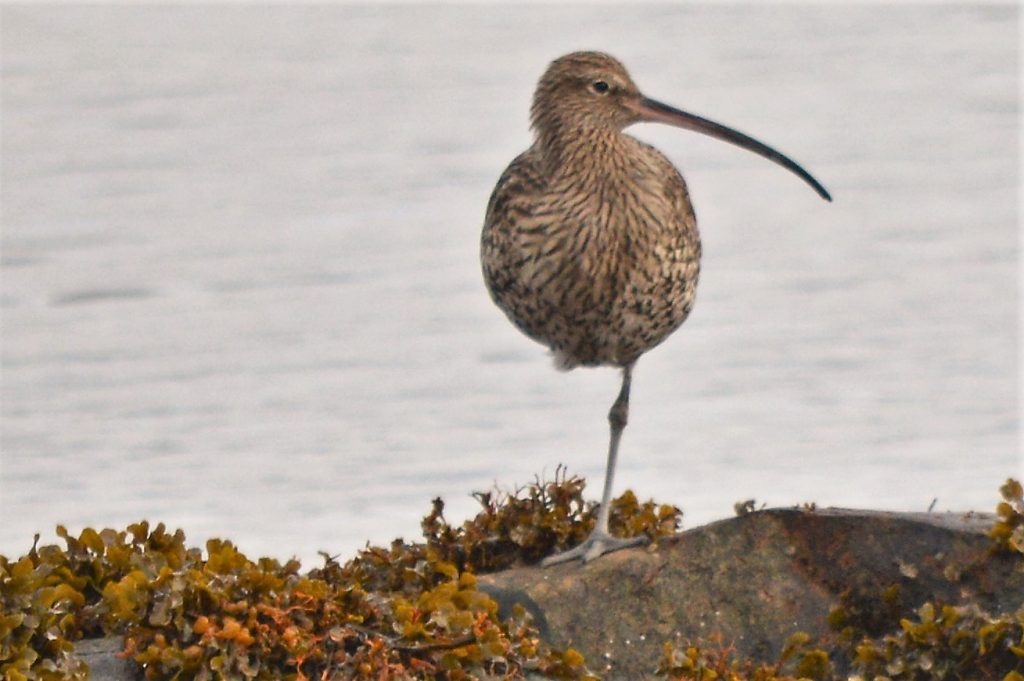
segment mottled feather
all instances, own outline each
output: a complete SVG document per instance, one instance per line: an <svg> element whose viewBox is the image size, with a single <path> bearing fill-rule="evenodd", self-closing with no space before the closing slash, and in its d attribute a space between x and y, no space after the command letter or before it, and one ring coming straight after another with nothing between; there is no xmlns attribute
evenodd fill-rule
<svg viewBox="0 0 1024 681"><path fill-rule="evenodd" d="M636 119L590 88L592 83L607 82L626 94L638 92L622 66L614 58L598 53L576 53L556 61L540 81L532 112L537 137L533 145L510 164L496 185L487 209L481 251L484 279L495 302L522 332L553 350L559 367L608 365L626 367L666 338L685 321L693 304L699 272L700 239L684 179L664 155L621 130Z"/></svg>

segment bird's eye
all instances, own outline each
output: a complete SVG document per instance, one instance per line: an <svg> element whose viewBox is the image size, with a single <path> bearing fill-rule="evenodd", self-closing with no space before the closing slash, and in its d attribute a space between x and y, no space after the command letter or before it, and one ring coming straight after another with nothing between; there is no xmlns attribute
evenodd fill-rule
<svg viewBox="0 0 1024 681"><path fill-rule="evenodd" d="M600 94L607 93L610 88L608 82L601 80L599 80L592 83L592 89L596 92Z"/></svg>

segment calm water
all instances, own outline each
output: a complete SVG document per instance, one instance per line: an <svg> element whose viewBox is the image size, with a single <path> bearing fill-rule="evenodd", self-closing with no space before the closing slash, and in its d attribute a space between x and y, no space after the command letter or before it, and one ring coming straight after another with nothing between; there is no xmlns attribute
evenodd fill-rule
<svg viewBox="0 0 1024 681"><path fill-rule="evenodd" d="M647 93L753 133L803 162L837 197L829 206L793 176L751 154L684 131L643 125L632 132L658 145L685 171L701 222L706 256L696 310L683 329L638 365L616 487L682 506L688 526L731 515L737 499L901 509L992 509L1000 482L1020 470L1018 379L1019 40L1016 6L827 5L418 7L354 6L3 7L2 14L2 465L0 481L0 553L19 555L57 523L121 527L143 517L185 529L194 544L214 535L234 538L248 554L312 559L318 549L346 555L365 543L415 536L433 495L444 495L453 521L473 512L472 490L524 483L564 462L599 486L607 437L605 415L619 384L612 369L557 373L543 349L520 335L489 302L478 271L478 234L489 191L506 163L529 143L527 110L535 81L552 57L591 46L619 55Z"/></svg>

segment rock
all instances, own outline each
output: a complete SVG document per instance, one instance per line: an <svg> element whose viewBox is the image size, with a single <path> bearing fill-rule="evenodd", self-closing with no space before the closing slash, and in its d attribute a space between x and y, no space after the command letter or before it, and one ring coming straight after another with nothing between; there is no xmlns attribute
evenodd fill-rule
<svg viewBox="0 0 1024 681"><path fill-rule="evenodd" d="M614 679L646 678L654 671L666 640L680 643L717 640L758 661L776 661L788 637L798 631L828 637L827 614L845 592L847 599L866 598L877 603L884 589L898 584L901 608L912 609L931 599L955 604L969 599L994 612L1007 612L1024 604L1024 575L1009 557L981 561L993 543L985 534L995 518L986 514L914 514L833 509L821 510L778 509L756 512L690 530L654 546L620 551L583 566L575 562L550 568L526 567L480 577L480 584L506 611L518 602L532 613L544 637L555 646L571 646L582 652L591 670Z"/></svg>
<svg viewBox="0 0 1024 681"><path fill-rule="evenodd" d="M775 661L789 636L798 631L829 639L828 613L842 599L878 604L883 591L897 584L900 610L908 612L926 601L973 602L995 614L1013 611L1024 605L1024 575L1017 557L991 554L992 540L985 535L995 518L987 514L915 514L833 509L818 510L778 509L761 511L699 527L651 546L617 552L585 565L570 563L549 568L525 567L479 577L478 583L507 613L517 602L531 612L543 636L553 645L579 649L591 670L610 680L651 678L666 642L716 642L757 660ZM94 681L126 681L141 678L137 665L116 655L124 648L120 637L80 642L75 648L91 668ZM895 618L879 618L877 635L899 625Z"/></svg>
<svg viewBox="0 0 1024 681"><path fill-rule="evenodd" d="M115 636L98 639L89 639L77 642L75 646L75 653L83 661L89 665L90 681L131 681L142 678L141 670L133 661L119 656L125 647L123 637Z"/></svg>

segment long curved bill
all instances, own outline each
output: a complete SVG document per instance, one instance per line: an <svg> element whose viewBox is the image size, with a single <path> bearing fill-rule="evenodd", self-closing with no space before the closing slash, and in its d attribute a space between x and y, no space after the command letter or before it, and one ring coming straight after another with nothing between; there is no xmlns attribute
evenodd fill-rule
<svg viewBox="0 0 1024 681"><path fill-rule="evenodd" d="M701 133L733 144L753 152L776 163L797 175L809 185L825 200L832 201L831 196L824 186L798 164L780 152L740 132L696 115L678 109L647 97L642 97L630 103L630 107L646 122L659 122Z"/></svg>

